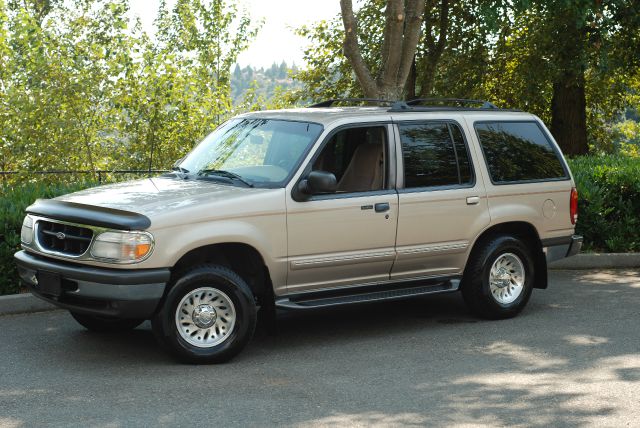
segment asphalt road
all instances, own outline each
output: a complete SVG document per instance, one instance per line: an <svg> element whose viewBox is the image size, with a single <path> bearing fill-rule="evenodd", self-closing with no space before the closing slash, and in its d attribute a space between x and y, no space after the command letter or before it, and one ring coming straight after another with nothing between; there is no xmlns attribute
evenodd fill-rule
<svg viewBox="0 0 640 428"><path fill-rule="evenodd" d="M154 342L148 323L125 335L99 335L86 332L63 311L0 317L0 427L43 426L191 426L415 426L613 426L640 426L640 276L638 271L554 271L548 290L535 290L527 309L516 319L500 321L479 321L469 316L458 295L437 296L415 300L281 317L276 337L259 331L247 349L231 363L217 366L192 366L176 364Z"/></svg>

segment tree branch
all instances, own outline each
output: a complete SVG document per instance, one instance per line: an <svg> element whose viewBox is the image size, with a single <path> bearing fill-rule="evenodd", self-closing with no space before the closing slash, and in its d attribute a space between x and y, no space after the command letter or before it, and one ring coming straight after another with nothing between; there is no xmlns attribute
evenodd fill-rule
<svg viewBox="0 0 640 428"><path fill-rule="evenodd" d="M439 25L439 33L437 43L430 34L425 38L427 46L427 50L423 62L423 68L420 92L420 97L428 97L431 93L438 63L443 53L446 46L449 23L449 13L450 7L449 0L441 0L440 4Z"/></svg>
<svg viewBox="0 0 640 428"><path fill-rule="evenodd" d="M441 3L440 19L439 32L439 36L438 41L436 46L436 50L439 56L441 55L445 47L447 38L449 22L449 0L442 0Z"/></svg>
<svg viewBox="0 0 640 428"><path fill-rule="evenodd" d="M379 88L386 88L395 85L402 51L403 41L403 33L406 19L403 0L387 0L387 4L385 14L385 24L381 62L381 66L376 80Z"/></svg>
<svg viewBox="0 0 640 428"><path fill-rule="evenodd" d="M353 68L357 78L364 92L366 97L378 97L378 92L377 85L372 77L369 69L362 56L357 37L358 27L353 13L352 0L340 0L341 9L343 22L345 30L344 53L347 58L350 62Z"/></svg>
<svg viewBox="0 0 640 428"><path fill-rule="evenodd" d="M408 0L406 8L406 19L404 39L399 64L399 69L396 76L395 84L398 86L404 85L410 72L419 41L422 24L422 18L425 8L425 2L422 0Z"/></svg>

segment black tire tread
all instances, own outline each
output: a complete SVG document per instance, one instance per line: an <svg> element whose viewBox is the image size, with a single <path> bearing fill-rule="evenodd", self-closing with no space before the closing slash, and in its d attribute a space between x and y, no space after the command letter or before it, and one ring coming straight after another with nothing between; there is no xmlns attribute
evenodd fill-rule
<svg viewBox="0 0 640 428"><path fill-rule="evenodd" d="M513 317L520 313L530 298L534 282L533 258L525 242L516 236L499 234L489 236L477 244L470 255L469 260L464 272L461 288L463 299L470 310L479 317L487 319L504 319ZM516 248L525 255L526 260L522 260L527 271L523 298L519 300L517 304L508 308L500 307L487 292L488 286L485 282L485 272L488 260L492 254L504 246L511 246Z"/></svg>
<svg viewBox="0 0 640 428"><path fill-rule="evenodd" d="M181 362L197 364L208 363L222 363L231 359L242 350L253 335L256 325L256 310L254 297L249 287L243 279L232 270L224 266L208 263L202 263L180 271L172 282L161 307L151 320L153 333L162 346ZM240 293L234 297L247 307L237 308L238 314L241 309L245 317L246 325L239 327L244 328L239 339L232 343L227 341L212 348L195 349L180 341L175 334L172 319L174 315L172 307L176 298L175 290L181 287L186 287L185 292L189 290L190 284L203 280L207 277L215 277L215 281L219 281L221 286ZM240 322L239 315L236 323Z"/></svg>

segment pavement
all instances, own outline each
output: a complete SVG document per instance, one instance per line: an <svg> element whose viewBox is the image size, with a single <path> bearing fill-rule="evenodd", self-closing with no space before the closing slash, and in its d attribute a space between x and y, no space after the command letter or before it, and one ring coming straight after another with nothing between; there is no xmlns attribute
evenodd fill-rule
<svg viewBox="0 0 640 428"><path fill-rule="evenodd" d="M247 349L229 364L194 367L173 362L155 343L147 323L126 334L99 335L85 331L64 311L0 316L0 427L69 426L123 427L162 426L422 426L631 427L640 425L640 274L637 269L610 271L551 271L549 290L536 290L523 314L511 320L483 321L470 317L457 293L412 300L281 316L276 337L259 330Z"/></svg>

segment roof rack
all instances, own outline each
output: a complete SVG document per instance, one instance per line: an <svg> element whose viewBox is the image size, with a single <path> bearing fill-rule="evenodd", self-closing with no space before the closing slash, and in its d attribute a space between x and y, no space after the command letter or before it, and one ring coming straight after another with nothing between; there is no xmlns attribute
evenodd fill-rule
<svg viewBox="0 0 640 428"><path fill-rule="evenodd" d="M481 104L478 108L485 109L498 109L498 107L492 103L487 101L474 99L452 98L416 98L405 102L409 106L415 106L451 104L455 106L463 107L469 104Z"/></svg>
<svg viewBox="0 0 640 428"><path fill-rule="evenodd" d="M454 98L421 98L407 101L399 101L393 104L388 111L396 113L399 112L408 112L461 111L469 112L473 111L492 110L499 110L503 112L522 112L521 110L515 109L503 109L498 107L492 103L482 100Z"/></svg>
<svg viewBox="0 0 640 428"><path fill-rule="evenodd" d="M386 104L392 106L397 101L392 101L388 100L371 98L340 98L336 99L331 99L324 101L308 106L310 108L316 108L331 107L335 103L341 102L356 103L367 103L374 104L372 103L382 104Z"/></svg>
<svg viewBox="0 0 640 428"><path fill-rule="evenodd" d="M406 101L396 101L372 98L345 98L341 99L331 99L308 106L312 108L332 107L334 103L345 102L354 104L359 103L381 104L390 106L388 112L405 112L436 111L464 111L495 110L519 112L522 110L510 109L502 109L490 102L482 100L457 98L419 98Z"/></svg>

